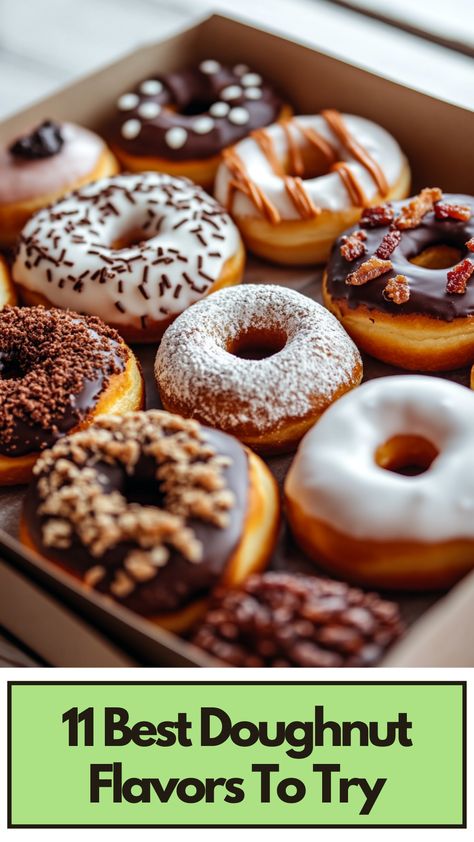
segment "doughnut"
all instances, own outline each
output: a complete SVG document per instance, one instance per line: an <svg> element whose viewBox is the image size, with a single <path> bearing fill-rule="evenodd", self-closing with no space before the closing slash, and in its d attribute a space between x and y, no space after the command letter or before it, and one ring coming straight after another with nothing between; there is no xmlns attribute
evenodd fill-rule
<svg viewBox="0 0 474 842"><path fill-rule="evenodd" d="M234 217L249 249L258 255L273 262L293 265L326 262L334 241L341 232L357 221L363 208L378 203L383 199L404 198L409 192L410 170L406 159L394 138L378 125L358 116L341 114L333 110L326 110L317 115L299 116L257 131L225 152L216 176L215 195Z"/></svg>
<svg viewBox="0 0 474 842"><path fill-rule="evenodd" d="M233 667L308 667L313 668L368 667L376 665L388 648L402 633L403 627L396 604L381 599L373 593L365 593L344 583L314 576L281 572L268 572L252 575L239 587L219 590L213 599L207 613L192 638L194 644Z"/></svg>
<svg viewBox="0 0 474 842"><path fill-rule="evenodd" d="M234 435L249 447L263 453L277 453L291 450L331 403L360 382L362 375L362 363L358 350L334 318L319 304L295 291L274 285L248 284L223 291L189 308L166 332L157 353L155 375L162 402L166 409L193 418Z"/></svg>
<svg viewBox="0 0 474 842"><path fill-rule="evenodd" d="M371 380L332 406L302 441L285 481L287 515L296 540L311 558L331 571L352 581L375 587L409 590L447 588L474 566L474 395L469 389L450 381L419 375L401 375Z"/></svg>
<svg viewBox="0 0 474 842"><path fill-rule="evenodd" d="M23 230L12 274L26 303L67 308L98 316L117 330L127 341L148 342L159 339L169 323L188 306L216 289L239 282L243 273L244 251L237 228L220 206L199 187L186 180L152 172L121 175L88 185L34 216Z"/></svg>
<svg viewBox="0 0 474 842"><path fill-rule="evenodd" d="M65 436L85 427L101 414L112 412L119 414L142 407L143 401L143 383L140 370L133 354L116 333L95 317L82 317L75 313L44 309L40 307L22 308L7 306L0 314L0 485L11 485L28 482L34 465L41 452Z"/></svg>
<svg viewBox="0 0 474 842"><path fill-rule="evenodd" d="M327 267L323 285L324 302L340 321L361 349L383 361L405 369L429 371L449 370L472 363L474 356L474 240L473 196L443 194L439 188L426 188L406 204L396 202L365 210L358 227L351 229L337 241Z"/></svg>
<svg viewBox="0 0 474 842"><path fill-rule="evenodd" d="M12 283L8 266L6 261L0 253L0 312L5 306L16 304L17 299L13 283Z"/></svg>
<svg viewBox="0 0 474 842"><path fill-rule="evenodd" d="M118 163L101 138L85 128L69 123L56 123L49 120L32 129L28 133L0 147L0 246L12 246L28 219L39 209L55 201L66 193L86 183L118 173Z"/></svg>
<svg viewBox="0 0 474 842"><path fill-rule="evenodd" d="M185 631L204 612L211 594L220 583L232 587L265 566L275 542L279 518L279 496L274 478L261 460L229 436L157 409L121 416L102 416L90 428L60 441L42 455L35 468L35 476L26 497L21 526L21 541L45 558L62 566L90 587L156 623L175 631Z"/></svg>
<svg viewBox="0 0 474 842"><path fill-rule="evenodd" d="M112 118L105 130L115 153L127 171L159 170L175 176L185 176L211 190L222 150L243 138L252 130L262 127L291 114L291 109L262 77L244 64L229 67L207 58L195 67L145 79L132 89L122 93L117 100Z"/></svg>

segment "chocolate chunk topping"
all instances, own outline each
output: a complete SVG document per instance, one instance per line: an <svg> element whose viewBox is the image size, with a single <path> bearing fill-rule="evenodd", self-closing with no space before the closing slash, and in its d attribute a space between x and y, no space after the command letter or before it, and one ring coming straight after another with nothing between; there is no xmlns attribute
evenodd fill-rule
<svg viewBox="0 0 474 842"><path fill-rule="evenodd" d="M357 667L374 665L403 630L397 606L381 599L376 594L366 593L341 582L304 575L271 572L250 577L241 588L218 593L203 622L195 634L193 642L216 657L234 666L251 667Z"/></svg>
<svg viewBox="0 0 474 842"><path fill-rule="evenodd" d="M81 317L74 313L37 307L27 308L7 307L0 314L0 452L12 456L43 449L79 423L94 407L111 377L124 369L128 352L117 333L94 317Z"/></svg>
<svg viewBox="0 0 474 842"><path fill-rule="evenodd" d="M19 138L9 147L9 151L14 157L26 160L33 160L51 157L57 154L61 149L64 143L64 139L61 132L61 128L57 123L47 120L42 123L29 134Z"/></svg>

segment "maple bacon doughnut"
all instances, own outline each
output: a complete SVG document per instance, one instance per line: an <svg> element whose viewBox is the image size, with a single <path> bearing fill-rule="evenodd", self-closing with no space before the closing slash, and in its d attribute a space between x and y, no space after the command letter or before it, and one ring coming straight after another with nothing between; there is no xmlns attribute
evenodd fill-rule
<svg viewBox="0 0 474 842"><path fill-rule="evenodd" d="M372 587L404 589L435 589L449 587L471 569L474 561L474 393L462 386L440 378L403 375L372 380L343 398L330 408L303 440L286 478L285 493L288 518L296 540L310 557L336 574Z"/></svg>
<svg viewBox="0 0 474 842"><path fill-rule="evenodd" d="M128 341L147 342L159 339L167 325L189 305L219 288L239 282L243 271L244 251L238 231L230 218L217 203L201 189L186 179L177 179L160 173L123 174L88 185L35 215L23 229L13 270L13 276L25 303L68 308L98 316L117 330Z"/></svg>
<svg viewBox="0 0 474 842"><path fill-rule="evenodd" d="M321 306L307 297L287 288L263 284L245 285L218 293L195 305L177 319L164 335L156 357L155 374L162 402L166 409L196 419L233 435L258 452L275 453L291 450L331 403L360 382L362 375L362 362L356 347L331 315Z"/></svg>
<svg viewBox="0 0 474 842"><path fill-rule="evenodd" d="M157 170L176 176L185 176L211 190L222 150L245 136L252 130L274 122L284 115L289 116L291 112L273 88L258 74L242 63L229 67L208 58L195 67L155 76L143 80L134 88L121 94L116 103L116 109L106 131L114 151L126 169L132 171Z"/></svg>
<svg viewBox="0 0 474 842"><path fill-rule="evenodd" d="M432 371L448 370L472 363L474 356L474 198L470 196L445 194L438 188L426 188L407 203L395 202L365 210L357 227L346 232L337 242L327 266L323 286L324 303L336 316L361 349L386 362L405 369Z"/></svg>
<svg viewBox="0 0 474 842"><path fill-rule="evenodd" d="M293 265L326 261L336 236L358 220L363 208L393 198L403 198L409 194L410 170L406 159L395 139L381 127L361 117L326 110L317 115L298 116L255 132L225 152L216 177L215 195L236 220L245 242L254 253L274 262Z"/></svg>
<svg viewBox="0 0 474 842"><path fill-rule="evenodd" d="M229 436L159 410L102 418L87 429L61 441L42 455L35 468L35 478L27 494L21 526L22 542L53 562L60 564L86 584L147 618L176 631L187 629L205 608L210 595L218 585L234 586L265 566L274 545L279 516L278 493L274 479L262 461Z"/></svg>
<svg viewBox="0 0 474 842"><path fill-rule="evenodd" d="M143 406L143 383L140 370L133 354L116 333L95 317L84 318L74 313L37 307L29 308L7 307L0 314L0 486L28 482L33 466L42 451L63 437L83 428L104 412L122 413Z"/></svg>
<svg viewBox="0 0 474 842"><path fill-rule="evenodd" d="M101 138L93 132L72 123L58 123L48 120L35 127L28 133L11 141L8 145L0 147L0 245L12 246L27 220L39 209L54 202L61 196L86 183L118 173L118 163Z"/></svg>

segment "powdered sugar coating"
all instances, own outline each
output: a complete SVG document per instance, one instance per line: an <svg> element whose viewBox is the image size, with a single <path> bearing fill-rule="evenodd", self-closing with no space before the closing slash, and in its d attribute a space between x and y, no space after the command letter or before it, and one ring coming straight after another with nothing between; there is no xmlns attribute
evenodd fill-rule
<svg viewBox="0 0 474 842"><path fill-rule="evenodd" d="M334 317L320 305L298 292L275 285L249 284L222 290L195 305L182 315L166 331L156 357L155 374L160 391L172 402L194 408L191 413L211 425L237 435L240 428L249 424L260 433L281 429L286 424L304 419L310 414L322 412L339 394L357 384L362 364L357 348ZM283 349L262 360L243 359L227 351L249 332L263 331L287 336Z"/></svg>

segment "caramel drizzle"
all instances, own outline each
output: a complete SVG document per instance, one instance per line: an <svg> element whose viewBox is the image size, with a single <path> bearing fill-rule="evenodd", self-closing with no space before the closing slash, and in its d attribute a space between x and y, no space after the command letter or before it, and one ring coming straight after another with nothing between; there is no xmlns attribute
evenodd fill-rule
<svg viewBox="0 0 474 842"><path fill-rule="evenodd" d="M284 122L283 126L290 156L290 165L299 174L295 177L286 175L284 168L276 153L273 141L269 134L263 129L256 130L252 134L268 161L274 173L283 180L288 195L300 217L304 219L310 219L318 216L322 209L315 206L307 192L299 175L304 171L304 163L299 149L293 137L290 127L289 122Z"/></svg>
<svg viewBox="0 0 474 842"><path fill-rule="evenodd" d="M337 161L337 153L334 147L321 135L313 128L300 123L295 117L293 123L300 131L303 135L312 145L316 147L323 156L329 166Z"/></svg>
<svg viewBox="0 0 474 842"><path fill-rule="evenodd" d="M370 203L360 183L351 169L348 163L344 162L335 162L331 169L338 173L353 205L357 207L367 207Z"/></svg>
<svg viewBox="0 0 474 842"><path fill-rule="evenodd" d="M229 182L226 205L228 210L232 209L235 192L240 191L249 198L260 213L272 224L277 224L281 219L280 213L269 199L261 188L252 181L247 172L245 165L233 147L223 151L223 158L231 174L231 178Z"/></svg>
<svg viewBox="0 0 474 842"><path fill-rule="evenodd" d="M304 173L304 163L302 154L298 144L291 130L292 121L288 120L281 124L285 135L290 162L290 169L297 177L301 177Z"/></svg>
<svg viewBox="0 0 474 842"><path fill-rule="evenodd" d="M381 168L377 162L364 147L359 144L351 134L347 128L340 113L333 109L321 110L321 114L326 121L329 127L341 143L355 159L365 167L371 175L381 195L386 196L389 192L389 185Z"/></svg>
<svg viewBox="0 0 474 842"><path fill-rule="evenodd" d="M250 133L259 146L262 152L267 159L274 173L282 178L286 175L284 169L276 153L273 141L270 135L263 129L257 129Z"/></svg>
<svg viewBox="0 0 474 842"><path fill-rule="evenodd" d="M289 196L301 218L306 219L313 219L321 213L321 208L315 206L307 192L300 177L286 176L285 174L284 179L285 188Z"/></svg>

